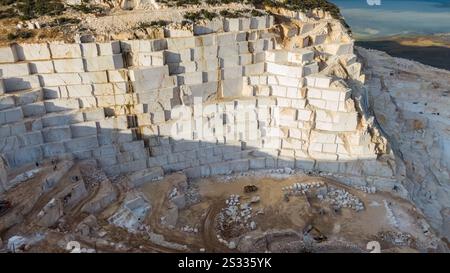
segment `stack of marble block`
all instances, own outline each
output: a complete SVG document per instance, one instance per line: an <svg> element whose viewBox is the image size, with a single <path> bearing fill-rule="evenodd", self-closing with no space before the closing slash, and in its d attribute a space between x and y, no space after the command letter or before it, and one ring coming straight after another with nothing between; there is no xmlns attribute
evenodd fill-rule
<svg viewBox="0 0 450 273"><path fill-rule="evenodd" d="M69 44L50 43L42 44L16 44L0 49L0 68L4 90L0 100L1 114L1 139L3 143L1 151L11 167L15 167L49 158L70 156L79 159L96 158L103 164L120 164L124 172L146 167L147 156L142 141L135 141L128 125L125 105L132 103L132 94L128 93L128 83L117 80L128 73L124 68L123 58L119 41L109 43Z"/></svg>
<svg viewBox="0 0 450 273"><path fill-rule="evenodd" d="M135 173L134 177L150 177L162 174L161 169L167 172L184 170L191 178L251 169L290 167L308 169L322 167L329 170L328 162L334 163L334 170L341 171L340 162L375 157L374 147L367 132L358 128L358 118L351 95L351 90L336 84L340 79L326 76L319 68L318 57L333 54L355 75L360 76L360 67L354 57L351 44L328 32L323 33L325 22L305 23L292 34L309 40L300 48L285 48L276 42L279 36L273 28L274 20L270 15L248 18L217 19L204 25L195 27L192 33L172 30L165 39L117 41L106 43L63 44L59 43L31 44L16 44L0 49L0 152L12 168L54 157L72 157L76 159L95 158L107 174ZM191 127L187 135L180 136L173 133L180 120ZM173 116L176 111L184 108L193 111L188 116ZM209 110L195 112L199 106Z"/></svg>

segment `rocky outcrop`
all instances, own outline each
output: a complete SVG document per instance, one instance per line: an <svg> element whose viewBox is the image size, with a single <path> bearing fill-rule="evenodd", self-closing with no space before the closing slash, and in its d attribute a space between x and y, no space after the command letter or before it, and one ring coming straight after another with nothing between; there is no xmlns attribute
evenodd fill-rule
<svg viewBox="0 0 450 273"><path fill-rule="evenodd" d="M442 236L450 239L449 221L450 193L450 161L448 150L448 141L450 137L448 133L448 121L450 114L447 107L450 101L447 96L450 76L449 72L420 64L416 62L391 57L383 52L368 50L358 47L358 52L366 64L364 72L367 76L366 90L369 107L376 117L376 121L386 137L395 154L397 179L407 190L409 199L413 201L424 213L434 228L440 231Z"/></svg>

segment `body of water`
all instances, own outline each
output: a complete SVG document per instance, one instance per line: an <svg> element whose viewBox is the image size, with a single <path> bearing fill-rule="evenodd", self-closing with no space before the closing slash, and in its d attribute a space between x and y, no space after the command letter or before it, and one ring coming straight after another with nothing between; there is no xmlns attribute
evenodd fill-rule
<svg viewBox="0 0 450 273"><path fill-rule="evenodd" d="M413 60L436 67L450 70L450 0L328 0L338 5L345 20L351 28L356 45L384 51L395 57L399 57Z"/></svg>
<svg viewBox="0 0 450 273"><path fill-rule="evenodd" d="M329 0L339 6L346 21L351 27L355 38L364 40L395 35L417 34L422 35L426 35L440 33L450 33L450 0L348 0ZM379 5L373 4L378 2Z"/></svg>

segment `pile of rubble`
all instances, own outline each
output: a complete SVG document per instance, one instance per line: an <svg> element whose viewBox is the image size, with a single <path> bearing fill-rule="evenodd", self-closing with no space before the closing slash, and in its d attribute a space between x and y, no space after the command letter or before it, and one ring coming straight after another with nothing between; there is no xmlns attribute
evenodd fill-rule
<svg viewBox="0 0 450 273"><path fill-rule="evenodd" d="M380 232L377 236L379 237L379 239L383 241L388 242L396 246L411 246L413 242L413 239L411 235L407 233L394 231L388 231L384 232Z"/></svg>
<svg viewBox="0 0 450 273"><path fill-rule="evenodd" d="M356 186L355 188L369 194L375 194L377 190L376 191L376 187L372 186L368 187L370 186Z"/></svg>
<svg viewBox="0 0 450 273"><path fill-rule="evenodd" d="M241 203L239 200L241 196L232 194L225 202L227 206L223 208L219 214L217 223L219 232L227 237L234 237L240 234L241 232L256 229L256 223L252 219L252 210L251 203ZM220 234L218 238L220 242Z"/></svg>
<svg viewBox="0 0 450 273"><path fill-rule="evenodd" d="M362 201L358 198L347 191L343 189L339 189L332 187L330 187L329 191L328 191L326 196L318 196L319 199L326 201L332 204L335 209L346 208L350 208L358 212L364 210L364 205Z"/></svg>
<svg viewBox="0 0 450 273"><path fill-rule="evenodd" d="M180 230L184 232L191 233L198 233L198 228L196 227L192 227L188 225L186 225L180 228Z"/></svg>
<svg viewBox="0 0 450 273"><path fill-rule="evenodd" d="M88 160L81 165L80 171L84 179L86 187L90 190L96 188L102 182L108 180L108 178L105 173L102 169L98 168L96 163ZM80 178L74 177L73 176L72 180L77 180Z"/></svg>
<svg viewBox="0 0 450 273"><path fill-rule="evenodd" d="M293 184L292 186L284 187L281 189L285 192L285 196L294 196L303 195L307 193L316 188L316 189L320 188L324 186L324 182L318 181L318 182L298 183Z"/></svg>
<svg viewBox="0 0 450 273"><path fill-rule="evenodd" d="M229 172L229 173L218 177L217 181L219 182L226 183L232 182L241 177L262 177L269 176L275 178L285 178L289 176L290 175L294 175L300 171L302 170L295 170L288 167L284 167L286 168L268 169L263 169L249 170L244 172L236 173Z"/></svg>

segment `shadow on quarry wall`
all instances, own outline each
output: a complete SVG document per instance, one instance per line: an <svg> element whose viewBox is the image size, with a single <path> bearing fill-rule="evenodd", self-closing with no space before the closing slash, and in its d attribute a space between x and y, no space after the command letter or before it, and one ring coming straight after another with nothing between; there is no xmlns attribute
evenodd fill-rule
<svg viewBox="0 0 450 273"><path fill-rule="evenodd" d="M19 77L11 77L7 79L7 82L5 79L4 84L6 86L15 86L17 90L26 90L34 88L39 87L38 82L36 77L36 82L24 80L23 78ZM3 72L0 68L0 79L2 79Z"/></svg>
<svg viewBox="0 0 450 273"><path fill-rule="evenodd" d="M361 47L383 51L394 57L398 57L417 61L418 62L435 67L450 70L450 47L430 46L409 46L403 45L396 41L383 40L379 41L358 41L354 44Z"/></svg>
<svg viewBox="0 0 450 273"><path fill-rule="evenodd" d="M146 169L160 166L166 174L171 172L184 171L191 178L243 172L250 170L287 168L292 169L299 169L315 174L320 173L325 174L329 173L346 175L335 179L347 185L372 185L382 190L392 192L403 197L408 197L405 188L393 178L393 171L385 161L364 158L350 161L315 160L284 155L280 155L275 148L271 149L252 146L249 142L217 143L205 141L179 140L166 136L159 137L155 135L147 136L135 132L129 133L114 129L101 128L96 121L96 127L85 126L74 123L47 129L31 131L14 137L15 142L12 146L5 142L0 147L0 153L6 160L9 168L14 169L27 165L31 168L38 163L58 158L81 160L95 158L99 166L109 175L115 175L121 173L133 173Z"/></svg>

